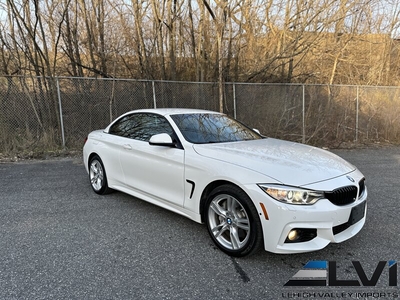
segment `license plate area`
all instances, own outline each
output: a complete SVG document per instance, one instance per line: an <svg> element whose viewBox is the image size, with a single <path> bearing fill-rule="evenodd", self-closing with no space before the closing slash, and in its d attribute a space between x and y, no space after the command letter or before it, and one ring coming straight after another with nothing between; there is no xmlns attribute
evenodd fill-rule
<svg viewBox="0 0 400 300"><path fill-rule="evenodd" d="M348 223L349 226L353 225L359 221L363 218L365 213L365 209L366 201L365 201L360 204L352 208L352 210L349 218Z"/></svg>
<svg viewBox="0 0 400 300"><path fill-rule="evenodd" d="M366 201L365 201L360 204L352 208L351 213L349 219L346 223L333 227L333 234L335 235L340 233L347 229L358 222L364 217L365 213Z"/></svg>

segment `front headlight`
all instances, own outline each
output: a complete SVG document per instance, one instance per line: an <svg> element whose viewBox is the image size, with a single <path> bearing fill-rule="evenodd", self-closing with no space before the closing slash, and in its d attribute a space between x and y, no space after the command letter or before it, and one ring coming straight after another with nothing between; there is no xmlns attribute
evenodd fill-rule
<svg viewBox="0 0 400 300"><path fill-rule="evenodd" d="M324 198L324 192L318 191L309 190L286 186L277 185L257 184L263 191L276 200L284 203L291 204L310 205L315 203L320 199Z"/></svg>

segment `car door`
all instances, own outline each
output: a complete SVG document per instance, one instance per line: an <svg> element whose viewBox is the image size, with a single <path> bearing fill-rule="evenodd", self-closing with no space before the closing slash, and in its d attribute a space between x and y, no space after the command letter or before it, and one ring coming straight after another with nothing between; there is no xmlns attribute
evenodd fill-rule
<svg viewBox="0 0 400 300"><path fill-rule="evenodd" d="M183 207L184 195L184 150L180 147L153 146L148 143L151 136L161 133L166 133L172 136L174 132L168 121L162 116L150 113L135 113L126 117L125 125L121 127L126 132L121 139L121 149L119 153L120 164L123 171L126 186L130 189L145 195L157 199L162 199ZM113 127L109 130L113 131Z"/></svg>

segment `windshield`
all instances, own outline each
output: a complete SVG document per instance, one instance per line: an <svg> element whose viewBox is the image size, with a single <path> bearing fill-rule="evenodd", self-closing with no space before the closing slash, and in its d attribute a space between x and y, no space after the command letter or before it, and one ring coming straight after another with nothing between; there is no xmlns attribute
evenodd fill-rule
<svg viewBox="0 0 400 300"><path fill-rule="evenodd" d="M185 139L190 142L195 144L214 143L218 143L249 140L261 139L262 137L257 133L235 120L225 115L208 113L195 113L193 114L183 114L171 115L171 117L180 130Z"/></svg>

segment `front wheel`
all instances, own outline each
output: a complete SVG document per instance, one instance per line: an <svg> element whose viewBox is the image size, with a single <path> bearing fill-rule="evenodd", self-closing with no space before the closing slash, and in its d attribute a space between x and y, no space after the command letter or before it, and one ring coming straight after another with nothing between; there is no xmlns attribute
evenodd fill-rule
<svg viewBox="0 0 400 300"><path fill-rule="evenodd" d="M92 188L95 193L100 194L106 194L111 191L110 190L108 186L107 178L104 166L99 156L95 155L90 159L89 166L89 177Z"/></svg>
<svg viewBox="0 0 400 300"><path fill-rule="evenodd" d="M211 237L217 246L226 253L232 256L241 257L255 252L260 249L263 239L261 225L257 211L248 195L242 190L236 186L232 185L223 185L215 189L210 195L207 200L204 213L208 230Z"/></svg>

